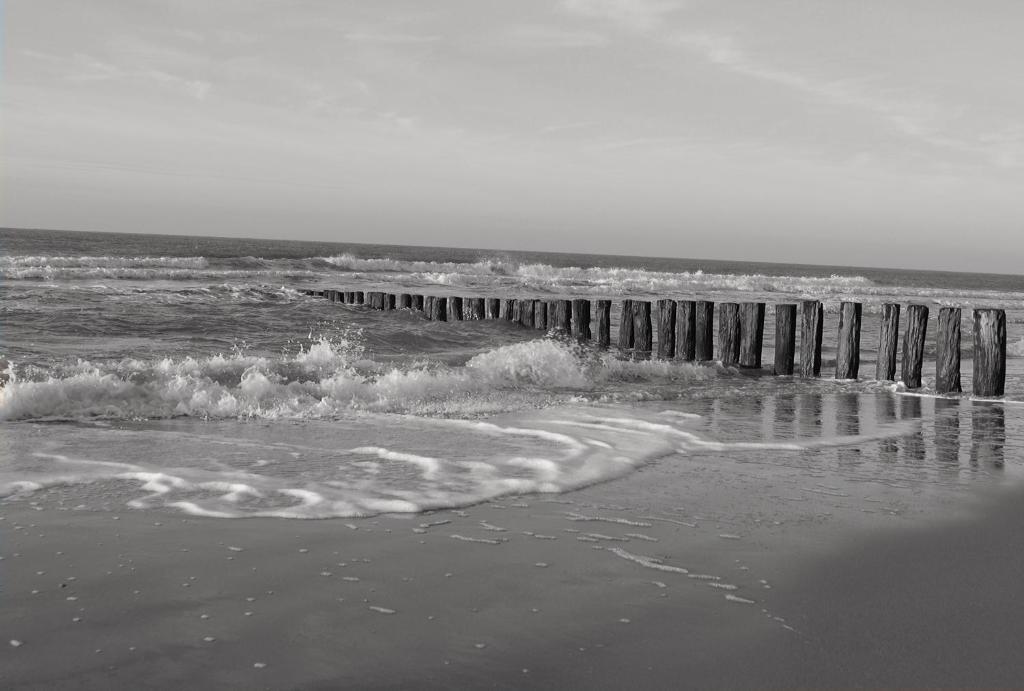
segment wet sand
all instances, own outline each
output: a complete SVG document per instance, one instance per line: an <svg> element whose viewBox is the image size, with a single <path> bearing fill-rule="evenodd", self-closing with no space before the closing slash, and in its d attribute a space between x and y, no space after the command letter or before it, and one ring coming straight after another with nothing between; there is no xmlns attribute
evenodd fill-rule
<svg viewBox="0 0 1024 691"><path fill-rule="evenodd" d="M1024 677L1024 663L1014 654L1024 629L1019 593L1020 537L1024 528L1020 494L977 495L948 518L861 512L859 528L845 520L758 521L731 525L724 519L680 513L645 517L642 506L627 510L607 503L616 482L563 497L530 497L420 516L316 521L198 519L156 511L81 512L10 502L3 507L0 685L6 688L712 688L1015 685ZM729 498L720 492L711 503L727 505Z"/></svg>

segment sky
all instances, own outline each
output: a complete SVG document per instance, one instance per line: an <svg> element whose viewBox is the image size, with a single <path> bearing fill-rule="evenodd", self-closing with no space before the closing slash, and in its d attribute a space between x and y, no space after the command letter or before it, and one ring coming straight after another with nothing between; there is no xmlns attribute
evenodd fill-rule
<svg viewBox="0 0 1024 691"><path fill-rule="evenodd" d="M1024 4L1016 0L547 0L3 0L0 78L0 226L408 244L1024 273Z"/></svg>

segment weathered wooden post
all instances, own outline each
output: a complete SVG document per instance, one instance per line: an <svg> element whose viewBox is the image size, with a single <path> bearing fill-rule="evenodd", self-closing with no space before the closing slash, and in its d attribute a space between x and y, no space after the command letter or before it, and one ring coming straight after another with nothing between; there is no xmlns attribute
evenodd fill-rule
<svg viewBox="0 0 1024 691"><path fill-rule="evenodd" d="M915 389L920 388L922 381L922 372L929 308L924 305L909 305L907 312L907 327L904 338L902 358L902 381L908 389Z"/></svg>
<svg viewBox="0 0 1024 691"><path fill-rule="evenodd" d="M765 313L765 303L759 303L745 302L740 305L740 322L741 326L740 351L738 362L741 367L747 368L760 369L762 363L763 341Z"/></svg>
<svg viewBox="0 0 1024 691"><path fill-rule="evenodd" d="M607 349L610 345L610 320L611 300L598 300L595 302L596 322L596 333L595 337L596 343L598 348Z"/></svg>
<svg viewBox="0 0 1024 691"><path fill-rule="evenodd" d="M398 302L397 307L400 309L410 309L412 306L412 295L407 293L403 293L398 296Z"/></svg>
<svg viewBox="0 0 1024 691"><path fill-rule="evenodd" d="M1007 339L1006 332L1006 318L1005 311L1001 309L975 309L974 314L974 345L973 388L974 396L999 397L1004 396Z"/></svg>
<svg viewBox="0 0 1024 691"><path fill-rule="evenodd" d="M559 332L568 334L571 330L571 319L572 304L570 300L555 300L555 312L553 328Z"/></svg>
<svg viewBox="0 0 1024 691"><path fill-rule="evenodd" d="M939 311L937 322L936 339L936 389L939 394L958 393L962 391L960 370L961 360L961 312L960 308L942 307Z"/></svg>
<svg viewBox="0 0 1024 691"><path fill-rule="evenodd" d="M500 319L508 321L512 321L514 317L515 307L515 299L502 299L500 309Z"/></svg>
<svg viewBox="0 0 1024 691"><path fill-rule="evenodd" d="M590 340L591 336L591 330L590 323L591 321L590 300L577 298L572 300L571 313L571 323L572 335L574 339L580 342Z"/></svg>
<svg viewBox="0 0 1024 691"><path fill-rule="evenodd" d="M412 310L420 312L424 311L424 296L422 295L414 294L412 297Z"/></svg>
<svg viewBox="0 0 1024 691"><path fill-rule="evenodd" d="M455 296L450 296L447 298L446 315L448 321L459 321L463 320L464 313L463 310L463 298Z"/></svg>
<svg viewBox="0 0 1024 691"><path fill-rule="evenodd" d="M634 346L633 313L633 300L622 300L621 305L621 310L618 334L618 345L619 351L625 354L631 352Z"/></svg>
<svg viewBox="0 0 1024 691"><path fill-rule="evenodd" d="M859 375L860 351L860 340L862 309L862 304L854 302L842 302L840 306L839 325L835 378L840 380L857 379Z"/></svg>
<svg viewBox="0 0 1024 691"><path fill-rule="evenodd" d="M739 305L735 303L719 303L719 350L722 364L728 366L737 365L740 353L741 327L739 313Z"/></svg>
<svg viewBox="0 0 1024 691"><path fill-rule="evenodd" d="M886 303L882 306L878 354L876 368L876 379L880 381L891 381L896 379L900 310L900 305L896 303Z"/></svg>
<svg viewBox="0 0 1024 691"><path fill-rule="evenodd" d="M443 297L431 297L432 301L430 317L432 321L447 321L447 300Z"/></svg>
<svg viewBox="0 0 1024 691"><path fill-rule="evenodd" d="M424 296L424 309L425 315L428 320L433 320L434 305L435 297L433 296Z"/></svg>
<svg viewBox="0 0 1024 691"><path fill-rule="evenodd" d="M501 300L497 298L485 298L485 315L486 319L500 319Z"/></svg>
<svg viewBox="0 0 1024 691"><path fill-rule="evenodd" d="M696 305L695 301L676 301L676 313L675 358L684 361L693 361L695 356L695 339L696 331L695 327Z"/></svg>
<svg viewBox="0 0 1024 691"><path fill-rule="evenodd" d="M523 326L529 328L533 328L534 314L534 299L518 299L519 307L519 323Z"/></svg>
<svg viewBox="0 0 1024 691"><path fill-rule="evenodd" d="M546 330L548 322L547 309L547 302L543 300L535 300L533 308L534 321L533 322L533 328L539 330Z"/></svg>
<svg viewBox="0 0 1024 691"><path fill-rule="evenodd" d="M387 293L385 296L384 309L387 311L392 311L397 309L397 295L395 294Z"/></svg>
<svg viewBox="0 0 1024 691"><path fill-rule="evenodd" d="M328 289L324 292L329 302L339 302L338 295L338 291L333 289Z"/></svg>
<svg viewBox="0 0 1024 691"><path fill-rule="evenodd" d="M675 357L676 349L676 344L675 340L676 332L677 305L675 300L667 299L662 299L657 301L658 311L658 334L657 355L659 359L669 359Z"/></svg>
<svg viewBox="0 0 1024 691"><path fill-rule="evenodd" d="M819 301L801 301L801 349L800 374L804 377L820 377L823 327L823 304Z"/></svg>
<svg viewBox="0 0 1024 691"><path fill-rule="evenodd" d="M775 340L774 375L792 375L794 371L796 332L797 304L777 304L775 308L776 317Z"/></svg>
<svg viewBox="0 0 1024 691"><path fill-rule="evenodd" d="M701 362L714 360L714 303L710 301L695 301L695 347L694 356L695 360Z"/></svg>
<svg viewBox="0 0 1024 691"><path fill-rule="evenodd" d="M473 320L484 320L486 312L485 307L485 302L484 298L470 298L469 301L469 311L468 309L469 318Z"/></svg>
<svg viewBox="0 0 1024 691"><path fill-rule="evenodd" d="M633 355L634 359L649 359L651 355L653 336L651 317L651 303L647 301L633 301L633 328L634 344Z"/></svg>
<svg viewBox="0 0 1024 691"><path fill-rule="evenodd" d="M355 304L365 304L365 291L354 291L354 300Z"/></svg>

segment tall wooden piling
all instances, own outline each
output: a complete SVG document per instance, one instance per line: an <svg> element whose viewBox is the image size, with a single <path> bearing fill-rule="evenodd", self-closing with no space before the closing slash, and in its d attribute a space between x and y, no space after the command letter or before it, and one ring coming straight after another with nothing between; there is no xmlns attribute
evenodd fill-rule
<svg viewBox="0 0 1024 691"><path fill-rule="evenodd" d="M792 375L794 371L796 332L797 304L777 304L775 308L776 318L775 324L774 375Z"/></svg>
<svg viewBox="0 0 1024 691"><path fill-rule="evenodd" d="M474 320L481 320L485 319L486 312L485 307L485 302L484 298L470 298L467 313L467 318Z"/></svg>
<svg viewBox="0 0 1024 691"><path fill-rule="evenodd" d="M463 297L449 296L447 299L447 306L446 315L448 321L459 321L463 320L464 314Z"/></svg>
<svg viewBox="0 0 1024 691"><path fill-rule="evenodd" d="M590 340L591 336L591 309L590 300L577 298L572 300L572 314L571 321L572 337L577 341L582 342Z"/></svg>
<svg viewBox="0 0 1024 691"><path fill-rule="evenodd" d="M443 297L431 297L431 306L430 319L433 321L447 321L447 300Z"/></svg>
<svg viewBox="0 0 1024 691"><path fill-rule="evenodd" d="M960 367L961 363L961 312L960 308L942 307L939 311L936 330L936 390L938 394L958 393L962 391Z"/></svg>
<svg viewBox="0 0 1024 691"><path fill-rule="evenodd" d="M633 311L633 300L622 300L618 336L618 347L620 352L625 353L629 353L634 348Z"/></svg>
<svg viewBox="0 0 1024 691"><path fill-rule="evenodd" d="M801 349L800 374L804 377L820 377L821 356L823 329L823 304L819 301L801 301Z"/></svg>
<svg viewBox="0 0 1024 691"><path fill-rule="evenodd" d="M896 379L900 312L901 306L896 303L886 303L882 305L879 341L876 369L876 379L880 381L892 381Z"/></svg>
<svg viewBox="0 0 1024 691"><path fill-rule="evenodd" d="M397 295L390 293L384 293L383 308L386 311L393 311L397 306Z"/></svg>
<svg viewBox="0 0 1024 691"><path fill-rule="evenodd" d="M723 365L730 366L738 364L740 354L741 326L739 312L739 305L735 303L719 303L719 330L718 328L720 358Z"/></svg>
<svg viewBox="0 0 1024 691"><path fill-rule="evenodd" d="M330 302L339 302L338 291L333 289L329 289L324 292L326 296Z"/></svg>
<svg viewBox="0 0 1024 691"><path fill-rule="evenodd" d="M762 362L763 343L765 312L766 308L765 303L744 302L740 306L740 322L741 326L740 351L738 362L741 367L747 368L760 369Z"/></svg>
<svg viewBox="0 0 1024 691"><path fill-rule="evenodd" d="M559 332L567 334L571 332L572 310L572 304L570 300L555 300L554 323L548 326Z"/></svg>
<svg viewBox="0 0 1024 691"><path fill-rule="evenodd" d="M423 312L424 310L424 296L416 294L412 296L412 308L414 311Z"/></svg>
<svg viewBox="0 0 1024 691"><path fill-rule="evenodd" d="M534 300L533 315L534 319L533 324L533 328L540 330L546 330L548 325L547 302L543 300Z"/></svg>
<svg viewBox="0 0 1024 691"><path fill-rule="evenodd" d="M529 328L533 328L534 316L534 305L535 301L532 299L522 299L518 301L519 305L519 323L523 326Z"/></svg>
<svg viewBox="0 0 1024 691"><path fill-rule="evenodd" d="M412 295L407 293L403 293L398 296L398 300L397 307L400 309L411 309L412 305Z"/></svg>
<svg viewBox="0 0 1024 691"><path fill-rule="evenodd" d="M433 320L434 303L436 298L433 296L424 296L424 311L425 315L428 320Z"/></svg>
<svg viewBox="0 0 1024 691"><path fill-rule="evenodd" d="M633 355L635 359L649 359L651 355L653 336L651 318L651 303L647 301L633 301L633 332L634 342Z"/></svg>
<svg viewBox="0 0 1024 691"><path fill-rule="evenodd" d="M862 310L862 304L854 302L842 302L840 306L839 325L835 378L843 380L850 379L857 379L859 375L860 353L860 341Z"/></svg>
<svg viewBox="0 0 1024 691"><path fill-rule="evenodd" d="M501 300L497 298L485 298L485 319L496 319L500 318Z"/></svg>
<svg viewBox="0 0 1024 691"><path fill-rule="evenodd" d="M610 345L610 322L611 300L597 300L595 303L595 309L596 333L594 337L597 347L607 349Z"/></svg>
<svg viewBox="0 0 1024 691"><path fill-rule="evenodd" d="M677 304L675 300L667 299L662 299L657 301L658 311L658 332L657 355L659 359L667 359L674 358L676 353L676 332Z"/></svg>
<svg viewBox="0 0 1024 691"><path fill-rule="evenodd" d="M907 326L904 338L902 358L902 381L908 389L915 389L920 388L922 381L922 373L929 309L926 305L909 305L907 312Z"/></svg>
<svg viewBox="0 0 1024 691"><path fill-rule="evenodd" d="M974 396L999 397L1004 396L1007 339L1006 332L1006 318L1005 311L1001 309L975 309L974 314L974 343L973 388Z"/></svg>
<svg viewBox="0 0 1024 691"><path fill-rule="evenodd" d="M695 330L695 341L694 360L701 362L714 360L714 303L710 301L696 301L694 326Z"/></svg>
<svg viewBox="0 0 1024 691"><path fill-rule="evenodd" d="M354 304L365 304L365 291L354 291Z"/></svg>
<svg viewBox="0 0 1024 691"><path fill-rule="evenodd" d="M515 299L502 299L500 307L500 319L511 321L514 319L515 307Z"/></svg>
<svg viewBox="0 0 1024 691"><path fill-rule="evenodd" d="M695 339L696 331L695 327L696 305L695 301L677 301L675 323L676 327L675 340L675 359L687 361L693 361L695 356Z"/></svg>

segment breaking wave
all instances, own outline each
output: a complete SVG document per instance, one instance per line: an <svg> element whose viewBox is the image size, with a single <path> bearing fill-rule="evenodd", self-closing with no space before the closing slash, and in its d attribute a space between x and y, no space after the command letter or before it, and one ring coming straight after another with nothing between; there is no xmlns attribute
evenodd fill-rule
<svg viewBox="0 0 1024 691"><path fill-rule="evenodd" d="M603 384L650 380L676 383L715 376L716 369L683 363L619 361L608 353L594 352L551 339L540 339L497 348L474 356L462 366L448 366L434 362L413 363L405 366L383 365L367 358L360 343L340 337L337 341L320 340L294 354L268 357L240 353L199 358L144 360L129 358L113 362L96 363L84 360L56 371L12 370L9 383L0 390L0 420L76 419L83 418L149 419L185 416L216 419L241 418L329 418L350 411L396 412L429 415L482 414L536 406L582 397L600 398Z"/></svg>

